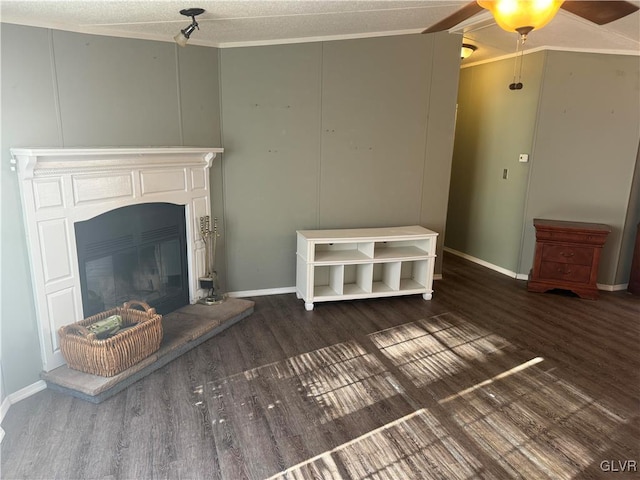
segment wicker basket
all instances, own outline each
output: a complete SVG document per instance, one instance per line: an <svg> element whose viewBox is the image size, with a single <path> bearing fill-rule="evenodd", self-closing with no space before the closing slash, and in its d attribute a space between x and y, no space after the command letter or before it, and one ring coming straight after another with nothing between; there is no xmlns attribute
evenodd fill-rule
<svg viewBox="0 0 640 480"><path fill-rule="evenodd" d="M111 377L136 364L159 349L163 334L162 327L162 316L156 313L155 309L143 302L132 300L119 307L98 314L73 324L64 326L59 329L60 347L69 368L100 376ZM122 317L123 328L135 324L135 326L102 340L97 339L95 334L89 332L86 326L116 314ZM145 311L130 308L134 305L143 306Z"/></svg>

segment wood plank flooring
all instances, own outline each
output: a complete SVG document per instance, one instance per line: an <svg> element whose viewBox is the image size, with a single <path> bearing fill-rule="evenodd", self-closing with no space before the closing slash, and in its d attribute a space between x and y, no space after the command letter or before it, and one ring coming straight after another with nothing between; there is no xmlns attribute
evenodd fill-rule
<svg viewBox="0 0 640 480"><path fill-rule="evenodd" d="M444 279L436 282L433 300L426 303L420 296L319 304L309 313L294 295L257 297L254 314L98 406L47 389L12 406L3 423L1 473L2 479L153 479L431 479L514 478L531 479L636 478L640 457L640 299L624 292L604 292L596 302L559 294L527 293L525 284L450 255L445 256Z"/></svg>

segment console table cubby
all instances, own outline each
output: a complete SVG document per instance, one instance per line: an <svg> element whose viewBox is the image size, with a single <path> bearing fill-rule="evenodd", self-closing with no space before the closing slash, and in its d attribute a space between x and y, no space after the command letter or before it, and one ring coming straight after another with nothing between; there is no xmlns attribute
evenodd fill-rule
<svg viewBox="0 0 640 480"><path fill-rule="evenodd" d="M298 298L304 299L306 310L312 310L316 302L416 294L422 294L425 300L431 300L436 246L437 233L420 226L327 230L297 230L297 252L296 293Z"/></svg>

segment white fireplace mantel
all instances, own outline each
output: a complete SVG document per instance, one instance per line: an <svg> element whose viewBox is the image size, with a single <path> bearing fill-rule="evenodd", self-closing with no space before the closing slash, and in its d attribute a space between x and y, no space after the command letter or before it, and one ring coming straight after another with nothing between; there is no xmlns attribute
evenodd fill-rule
<svg viewBox="0 0 640 480"><path fill-rule="evenodd" d="M13 170L17 171L22 199L24 220L30 259L31 273L44 371L49 371L65 363L59 348L57 331L61 326L81 320L83 313L74 224L121 207L143 203L164 202L185 206L190 301L194 303L207 293L199 289L198 278L204 274L204 245L199 235L199 218L210 214L210 193L209 170L216 155L224 151L220 148L163 147L159 148L95 148L61 149L11 148Z"/></svg>

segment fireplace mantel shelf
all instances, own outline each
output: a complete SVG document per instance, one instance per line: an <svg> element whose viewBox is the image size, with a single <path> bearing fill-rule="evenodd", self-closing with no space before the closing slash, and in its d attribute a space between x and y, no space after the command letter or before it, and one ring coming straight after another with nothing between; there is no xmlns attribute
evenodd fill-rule
<svg viewBox="0 0 640 480"><path fill-rule="evenodd" d="M51 176L65 173L106 171L145 167L150 168L206 163L209 168L217 154L221 153L225 150L220 148L175 147L146 148L11 148L13 169L17 168L20 178L27 179L37 176Z"/></svg>
<svg viewBox="0 0 640 480"><path fill-rule="evenodd" d="M199 234L200 217L211 215L209 170L215 157L223 152L221 148L173 147L147 148L13 148L11 163L18 176L30 257L31 274L44 370L49 371L65 363L59 348L57 333L60 327L84 318L81 297L81 286L76 245L75 223L127 206L156 202L183 205L185 210L189 295L189 302L194 303L208 293L199 289L198 278L204 274L204 244Z"/></svg>

